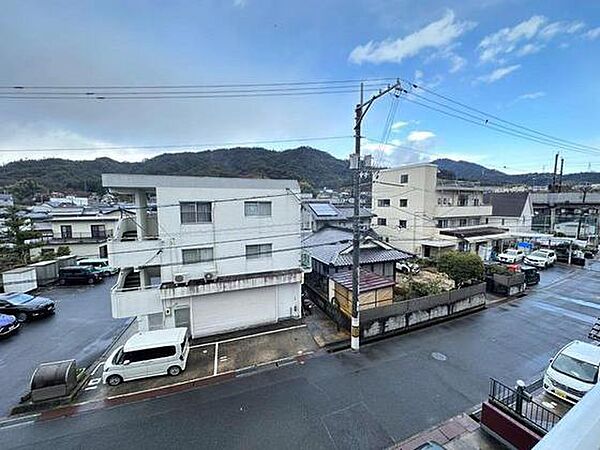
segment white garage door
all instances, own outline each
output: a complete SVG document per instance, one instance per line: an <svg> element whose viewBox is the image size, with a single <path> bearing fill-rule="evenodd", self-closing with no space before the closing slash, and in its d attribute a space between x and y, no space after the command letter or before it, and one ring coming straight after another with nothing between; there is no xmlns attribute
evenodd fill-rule
<svg viewBox="0 0 600 450"><path fill-rule="evenodd" d="M208 295L192 299L192 336L197 337L220 333L243 328L277 321L277 287L272 287L253 289Z"/></svg>

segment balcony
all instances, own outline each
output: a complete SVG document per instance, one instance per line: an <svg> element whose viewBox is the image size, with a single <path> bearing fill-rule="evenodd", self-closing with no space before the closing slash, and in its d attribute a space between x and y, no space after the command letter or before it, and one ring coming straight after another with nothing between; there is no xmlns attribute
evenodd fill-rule
<svg viewBox="0 0 600 450"><path fill-rule="evenodd" d="M483 189L479 183L470 181L455 180L437 179L436 190L451 191L482 191Z"/></svg>
<svg viewBox="0 0 600 450"><path fill-rule="evenodd" d="M43 243L63 245L82 243L101 243L112 237L112 230L107 230L94 233L66 233L59 236L50 236L41 238Z"/></svg>
<svg viewBox="0 0 600 450"><path fill-rule="evenodd" d="M108 241L108 251L110 264L115 267L121 268L126 267L138 267L149 264L156 265L160 263L161 250L164 244L157 234L157 226L156 217L152 219L148 218L146 225L143 230L138 226L133 218L127 217L120 219L115 230L115 234L113 238Z"/></svg>
<svg viewBox="0 0 600 450"><path fill-rule="evenodd" d="M492 205L479 205L477 206L469 205L466 206L436 206L435 213L435 218L467 217L471 217L490 216L492 213Z"/></svg>
<svg viewBox="0 0 600 450"><path fill-rule="evenodd" d="M158 286L153 286L141 287L140 274L131 270L125 270L120 272L117 282L111 289L111 298L112 314L113 318L124 318L142 315L163 312L163 306Z"/></svg>

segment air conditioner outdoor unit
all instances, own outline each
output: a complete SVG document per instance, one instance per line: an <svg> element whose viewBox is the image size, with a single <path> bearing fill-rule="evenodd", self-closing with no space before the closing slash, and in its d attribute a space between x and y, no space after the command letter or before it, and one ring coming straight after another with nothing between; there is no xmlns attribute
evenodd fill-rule
<svg viewBox="0 0 600 450"><path fill-rule="evenodd" d="M174 275L174 283L177 284L185 284L188 282L189 278L189 277L187 273L177 273L175 274Z"/></svg>
<svg viewBox="0 0 600 450"><path fill-rule="evenodd" d="M204 273L204 278L206 282L215 281L217 278L217 273L215 272L208 272Z"/></svg>

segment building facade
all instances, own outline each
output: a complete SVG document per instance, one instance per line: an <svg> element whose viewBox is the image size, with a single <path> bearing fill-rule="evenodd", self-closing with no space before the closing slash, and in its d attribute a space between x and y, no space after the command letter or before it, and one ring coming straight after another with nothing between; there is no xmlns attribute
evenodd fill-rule
<svg viewBox="0 0 600 450"><path fill-rule="evenodd" d="M205 336L292 318L299 318L301 314L301 287L303 276L301 262L300 205L296 196L300 193L298 182L290 180L273 180L105 174L102 183L114 193L133 195L135 202L135 218L122 218L108 247L110 263L120 269L118 280L111 292L112 310L114 318L137 316L140 329L145 330L179 326L188 326L193 337ZM148 214L148 195L156 197L156 214Z"/></svg>
<svg viewBox="0 0 600 450"><path fill-rule="evenodd" d="M486 219L486 224L506 228L514 235L518 235L524 233L532 232L533 208L531 200L531 196L529 192L494 192L484 196L485 203L492 205L492 216Z"/></svg>
<svg viewBox="0 0 600 450"><path fill-rule="evenodd" d="M421 163L380 171L373 181L372 188L373 195L372 222L373 229L393 245L406 251L425 257L434 257L444 251L451 249L475 252L486 258L498 241L506 237L506 229L493 226L485 221L491 217L492 207L483 203L483 188L475 183L438 179L438 169L435 164Z"/></svg>

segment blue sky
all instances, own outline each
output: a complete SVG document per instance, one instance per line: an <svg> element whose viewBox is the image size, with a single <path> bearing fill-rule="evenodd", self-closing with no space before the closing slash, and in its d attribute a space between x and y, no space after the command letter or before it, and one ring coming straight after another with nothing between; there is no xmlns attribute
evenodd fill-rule
<svg viewBox="0 0 600 450"><path fill-rule="evenodd" d="M194 1L4 1L0 25L0 85L70 85L235 83L404 77L490 113L578 143L600 147L598 106L600 102L600 3L590 1L567 1L465 0L456 2L384 0L347 1L305 0L301 2L248 0ZM123 160L138 160L158 153L135 145L237 142L351 134L355 94L300 97L93 102L71 101L0 100L0 148L22 151L0 154L0 161L48 156L91 158L104 155ZM553 148L502 135L450 118L400 99L389 142L403 145L403 149L365 143L365 151L375 152L390 165L442 156L468 160L514 172L551 169ZM384 98L370 111L362 134L377 139L384 135L384 124L392 98ZM566 171L600 170L600 153L591 156L563 150ZM352 139L310 143L343 159L352 151ZM23 153L24 149L93 146L90 152ZM110 146L131 146L124 150L100 150ZM296 144L272 144L264 146L279 149Z"/></svg>

